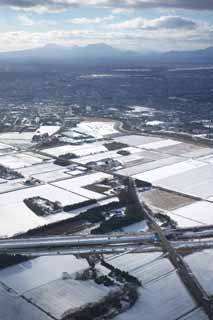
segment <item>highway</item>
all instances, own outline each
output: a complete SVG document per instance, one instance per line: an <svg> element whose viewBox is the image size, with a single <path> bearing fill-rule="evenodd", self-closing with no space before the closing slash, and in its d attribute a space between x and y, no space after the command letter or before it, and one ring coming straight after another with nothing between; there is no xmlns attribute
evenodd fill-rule
<svg viewBox="0 0 213 320"><path fill-rule="evenodd" d="M21 239L6 239L0 240L0 254L20 254L32 256L63 254L94 253L106 253L131 251L138 252L145 252L162 251L161 242L158 235L154 232L140 232L136 233L121 233L109 235L56 236ZM172 240L168 241L174 248L180 252L183 251L197 250L205 248L213 248L213 231L200 228L193 232L192 230L184 229L165 231L165 238L168 237ZM211 235L207 238L207 233ZM204 239L201 241L202 236Z"/></svg>

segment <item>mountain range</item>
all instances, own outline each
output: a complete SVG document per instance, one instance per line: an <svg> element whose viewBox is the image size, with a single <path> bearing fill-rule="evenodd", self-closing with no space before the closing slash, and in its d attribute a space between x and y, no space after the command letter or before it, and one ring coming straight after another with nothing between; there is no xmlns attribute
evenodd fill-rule
<svg viewBox="0 0 213 320"><path fill-rule="evenodd" d="M43 47L14 52L0 53L0 62L19 62L23 63L38 62L49 63L56 62L68 64L81 63L86 64L88 63L105 64L116 62L130 62L141 63L145 62L170 63L213 64L213 47L211 47L204 49L192 51L173 51L162 53L157 52L143 53L136 52L127 50L123 50L115 48L103 43L92 44L82 47L78 46L68 47L59 46L54 44L50 44Z"/></svg>

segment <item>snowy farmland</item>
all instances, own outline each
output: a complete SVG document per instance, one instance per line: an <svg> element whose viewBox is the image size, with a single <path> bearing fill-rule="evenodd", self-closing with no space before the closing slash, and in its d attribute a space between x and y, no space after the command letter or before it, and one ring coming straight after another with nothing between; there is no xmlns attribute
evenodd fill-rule
<svg viewBox="0 0 213 320"><path fill-rule="evenodd" d="M53 148L50 148L43 150L43 152L51 156L56 157L69 153L75 154L75 155L79 157L96 154L108 151L106 147L103 146L103 143L93 143L95 144L91 144L71 145L66 145Z"/></svg>
<svg viewBox="0 0 213 320"><path fill-rule="evenodd" d="M201 224L212 225L213 219L213 203L212 203L205 201L198 201L196 202L173 211L170 213L179 216L192 221L198 224L199 225Z"/></svg>
<svg viewBox="0 0 213 320"><path fill-rule="evenodd" d="M51 282L41 287L35 289L26 293L25 292L25 297L33 302L33 304L37 306L58 320L63 319L67 315L76 311L90 304L95 303L101 302L102 299L109 294L110 288L105 286L96 284L93 280L84 281L72 280L73 279L63 280L59 279Z"/></svg>
<svg viewBox="0 0 213 320"><path fill-rule="evenodd" d="M126 312L121 314L114 319L119 320L125 320L129 319L138 320L139 318L149 320L157 319L161 320L170 319L168 320L182 319L186 314L190 314L192 312L198 307L186 289L170 262L159 253L149 254L125 254L109 258L109 263L118 268L124 269L142 281L142 288L139 289L139 298L133 307ZM204 317L203 319L208 319Z"/></svg>
<svg viewBox="0 0 213 320"><path fill-rule="evenodd" d="M0 201L1 211L0 216L1 220L0 229L0 236L11 236L17 233L24 232L39 226L66 219L71 217L76 214L62 212L51 216L43 217L39 217L30 210L23 202L24 199L38 196L49 200L53 202L58 201L64 206L83 202L88 199L84 197L72 192L66 191L51 185L43 185L41 186L33 187L14 191L2 194L0 194Z"/></svg>
<svg viewBox="0 0 213 320"><path fill-rule="evenodd" d="M84 121L86 122L81 122L81 123L77 125L77 131L84 134L95 137L97 139L102 139L106 136L111 136L109 135L117 134L118 132L115 128L116 123L115 122L105 121L106 122L100 121L89 121L91 122Z"/></svg>
<svg viewBox="0 0 213 320"><path fill-rule="evenodd" d="M14 153L12 154L11 154L0 156L0 165L7 167L11 169L17 169L34 165L35 164L40 163L44 160L39 157L34 156L30 154L24 153Z"/></svg>
<svg viewBox="0 0 213 320"><path fill-rule="evenodd" d="M19 264L5 269L0 271L0 281L20 294L44 285L48 283L57 279L61 278L63 272L68 272L66 273L72 274L88 268L88 262L84 259L78 259L74 256L70 255L68 256L56 256L42 257L38 258L25 262Z"/></svg>
<svg viewBox="0 0 213 320"><path fill-rule="evenodd" d="M106 195L89 190L85 188L88 184L89 185L96 183L101 182L106 179L112 179L112 175L107 174L100 172L95 172L97 173L93 173L69 179L66 180L53 183L53 185L60 188L64 190L70 191L83 196L84 197L88 199L94 199L98 200L106 197Z"/></svg>
<svg viewBox="0 0 213 320"><path fill-rule="evenodd" d="M135 175L134 178L141 180L147 181L153 183L159 180L167 178L177 174L184 173L190 170L204 166L205 166L205 164L201 162L194 160L190 159L182 162L164 166L163 167L148 171L141 174Z"/></svg>

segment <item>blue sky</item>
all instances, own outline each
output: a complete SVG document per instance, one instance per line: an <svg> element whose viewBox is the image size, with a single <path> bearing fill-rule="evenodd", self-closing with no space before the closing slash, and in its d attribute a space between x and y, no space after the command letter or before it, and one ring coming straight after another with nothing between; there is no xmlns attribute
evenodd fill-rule
<svg viewBox="0 0 213 320"><path fill-rule="evenodd" d="M0 51L7 51L20 50L38 47L53 43L64 46L81 45L103 42L119 48L143 51L191 50L213 46L213 0L1 0L0 5Z"/></svg>

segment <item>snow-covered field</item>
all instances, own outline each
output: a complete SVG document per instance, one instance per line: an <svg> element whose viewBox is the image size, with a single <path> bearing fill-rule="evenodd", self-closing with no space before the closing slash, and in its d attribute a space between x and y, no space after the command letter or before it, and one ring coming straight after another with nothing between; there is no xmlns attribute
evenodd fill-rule
<svg viewBox="0 0 213 320"><path fill-rule="evenodd" d="M89 155L97 154L99 153L108 151L106 147L99 143L95 143L93 144L72 145L68 145L52 148L50 148L43 150L43 152L49 155L55 156L57 157L64 154L71 153L75 154L77 156L81 157Z"/></svg>
<svg viewBox="0 0 213 320"><path fill-rule="evenodd" d="M53 172L62 169L62 167L55 164L51 161L47 161L49 162L45 162L41 163L28 167L18 169L18 173L19 172L24 176L26 177L35 175L43 173Z"/></svg>
<svg viewBox="0 0 213 320"><path fill-rule="evenodd" d="M5 143L8 145L16 147L21 147L25 148L31 146L32 144L32 137L34 136L34 132L21 132L23 133L15 132L10 132L6 133L1 133L0 136L0 141L1 143Z"/></svg>
<svg viewBox="0 0 213 320"><path fill-rule="evenodd" d="M109 151L103 152L99 154L90 155L88 156L84 156L80 158L76 159L73 160L76 162L82 164L86 164L90 162L97 161L98 161L109 158L114 159L118 159L122 161L125 161L128 157L132 157L137 159L141 157L140 155L142 152L140 149L131 147L129 147L121 149L128 152L130 152L130 155L128 156L122 156L117 152L121 150Z"/></svg>
<svg viewBox="0 0 213 320"><path fill-rule="evenodd" d="M173 140L167 139L165 140L157 141L149 143L147 143L137 146L145 149L154 150L162 148L167 147L168 147L176 145L181 144L181 142Z"/></svg>
<svg viewBox="0 0 213 320"><path fill-rule="evenodd" d="M33 177L40 180L40 181L47 182L52 182L69 178L70 176L71 175L66 173L66 169L64 168L65 169L58 170L47 172L42 173L33 175L31 176ZM82 173L81 171L78 172Z"/></svg>
<svg viewBox="0 0 213 320"><path fill-rule="evenodd" d="M31 166L34 164L40 163L43 161L40 157L36 157L26 153L15 153L15 154L0 156L0 165L2 165L11 169L17 169L29 166Z"/></svg>
<svg viewBox="0 0 213 320"><path fill-rule="evenodd" d="M167 165L160 168L159 168L142 173L134 176L136 179L146 181L153 183L157 181L158 180L165 179L165 178L173 176L177 174L184 173L191 170L204 166L205 166L205 164L201 162L194 160L190 159L179 163L175 163L171 165Z"/></svg>
<svg viewBox="0 0 213 320"><path fill-rule="evenodd" d="M126 144L130 146L140 146L151 143L161 141L165 141L161 138L153 137L142 135L125 135L127 136L123 136L114 138L115 141L120 142Z"/></svg>
<svg viewBox="0 0 213 320"><path fill-rule="evenodd" d="M61 278L63 272L67 272L71 274L88 268L88 262L84 259L78 259L74 256L71 255L67 256L56 256L42 257L31 260L5 269L0 271L0 280L9 287L21 294L25 292L44 285L48 283L57 279Z"/></svg>
<svg viewBox="0 0 213 320"><path fill-rule="evenodd" d="M37 288L31 291L28 291L24 296L32 301L36 305L40 308L45 311L56 319L62 319L71 312L73 312L77 309L79 309L91 303L96 303L100 302L103 298L109 294L110 288L103 285L96 284L93 280L83 281L74 280L70 279L66 280L59 279Z"/></svg>
<svg viewBox="0 0 213 320"><path fill-rule="evenodd" d="M182 173L176 174L167 178L162 179L155 182L157 185L166 189L172 190L176 191L180 193L184 193L189 195L204 199L210 198L213 194L213 174L212 165L204 163L205 162L199 162L205 165Z"/></svg>
<svg viewBox="0 0 213 320"><path fill-rule="evenodd" d="M62 279L62 274L65 272L74 278L76 273L84 270L88 268L88 264L86 259L78 259L73 256L55 256L53 257L42 257L13 266L0 271L0 281L5 285L15 291L17 295L8 292L4 289L5 296L3 296L3 290L0 284L0 303L4 301L5 305L0 311L0 315L5 315L2 309L6 309L6 317L0 318L3 320L19 319L46 320L50 319L44 315L47 313L55 319L60 320L71 311L75 311L75 309L83 307L91 303L96 303L109 294L110 288L101 285L97 285L93 280L85 281L80 281L72 279ZM27 304L28 309L22 307L21 302L17 299L22 299L24 296L23 303ZM19 312L26 311L26 314L21 313L19 318ZM28 305L25 300L32 301ZM37 311L36 316L34 315L36 309ZM41 309L44 317L40 313ZM17 306L16 314L14 312ZM8 300L5 299L8 295Z"/></svg>
<svg viewBox="0 0 213 320"><path fill-rule="evenodd" d="M0 205L1 209L0 218L1 222L0 227L0 236L11 236L16 233L23 232L36 227L69 218L76 214L62 212L52 216L44 217L39 217L30 210L23 202L24 199L36 196L39 196L54 202L58 201L62 203L62 205L69 205L86 201L86 198L78 194L63 190L52 185L43 185L34 187L8 192L9 193L0 194Z"/></svg>
<svg viewBox="0 0 213 320"><path fill-rule="evenodd" d="M194 253L185 257L186 262L187 262L191 269L193 273L209 296L213 296L213 285L212 287L213 279L212 265L213 263L213 250L205 250L203 251Z"/></svg>
<svg viewBox="0 0 213 320"><path fill-rule="evenodd" d="M164 155L156 154L155 155L147 153L144 151L143 155L141 155L145 162L134 166L130 166L127 168L119 170L118 173L122 175L135 176L139 175L143 173L147 173L150 172L155 169L162 168L169 165L184 161L182 158L174 156L170 157L171 156L164 157ZM118 160L122 162L122 158L118 158L120 159Z"/></svg>
<svg viewBox="0 0 213 320"><path fill-rule="evenodd" d="M9 149L13 150L14 148L9 145L2 143L0 143L0 152L3 152L1 151Z"/></svg>
<svg viewBox="0 0 213 320"><path fill-rule="evenodd" d="M81 123L77 125L77 131L81 133L89 135L94 137L97 139L101 139L105 137L106 136L118 133L118 132L115 128L115 122L105 122L93 121L89 122L85 121L86 122L81 122Z"/></svg>
<svg viewBox="0 0 213 320"><path fill-rule="evenodd" d="M174 270L174 268L168 259L164 258L160 253L149 253L147 254L125 254L117 256L111 259L109 259L109 263L118 268L126 271L138 278L144 286L151 281L163 276Z"/></svg>
<svg viewBox="0 0 213 320"><path fill-rule="evenodd" d="M83 201L87 200L85 198L71 192L60 189L53 185L40 185L42 186L37 186L11 192L2 194L0 196L0 206L2 206L10 204L15 204L22 201L27 198L37 196L43 197L51 201L58 201L65 205L83 202Z"/></svg>
<svg viewBox="0 0 213 320"><path fill-rule="evenodd" d="M152 281L140 289L139 290L139 297L137 301L133 307L126 312L120 315L115 318L117 320L139 320L137 319L152 320L154 319L163 320L167 319L172 320L180 319L182 315L183 316L196 308L196 304L186 289L184 285L179 278L177 273L173 271L155 281Z"/></svg>
<svg viewBox="0 0 213 320"><path fill-rule="evenodd" d="M54 185L65 190L71 191L83 196L89 199L101 199L107 196L104 195L93 191L88 190L84 188L87 185L89 185L103 181L105 179L111 179L112 177L111 175L100 172L96 172L98 173L94 173L81 176L74 178L68 179L66 180L53 183L53 185Z"/></svg>
<svg viewBox="0 0 213 320"><path fill-rule="evenodd" d="M36 134L40 134L42 135L47 133L50 136L56 133L60 128L60 126L40 126L35 133Z"/></svg>
<svg viewBox="0 0 213 320"><path fill-rule="evenodd" d="M29 303L24 299L22 297L11 294L10 295L0 283L0 306L1 304L0 313L0 319L5 320L11 320L15 319L20 320L26 319L35 320L51 320L53 319L34 306L30 303ZM24 314L24 319L23 317Z"/></svg>
<svg viewBox="0 0 213 320"><path fill-rule="evenodd" d="M212 203L205 201L200 201L196 202L178 209L173 211L172 213L179 216L192 220L201 224L208 224L212 225L213 221L213 203Z"/></svg>
<svg viewBox="0 0 213 320"><path fill-rule="evenodd" d="M17 180L13 180L9 181L5 180L0 183L0 193L4 193L9 192L15 190L26 188L27 187L23 185L22 180L23 179L15 179Z"/></svg>

